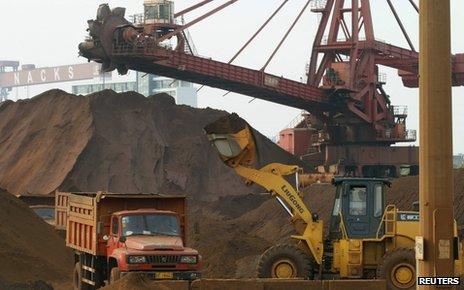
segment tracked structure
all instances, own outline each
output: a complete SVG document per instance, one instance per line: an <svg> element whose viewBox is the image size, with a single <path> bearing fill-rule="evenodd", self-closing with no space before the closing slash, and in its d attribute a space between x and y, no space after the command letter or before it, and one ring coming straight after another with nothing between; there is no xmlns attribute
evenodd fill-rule
<svg viewBox="0 0 464 290"><path fill-rule="evenodd" d="M300 11L263 67L259 70L232 65L234 61L285 6L290 0L284 0L257 31L227 63L193 55L185 30L235 3L239 0L227 1L188 23L175 20L202 6L214 5L213 1L203 1L175 14L172 1L163 0L145 0L145 19L137 25L125 20L123 8L110 9L107 4L99 6L96 20L89 20L89 38L79 45L81 56L102 63L105 70L116 70L125 74L129 69L160 75L213 87L301 109L310 112L302 125L311 127L308 144L303 158L321 169L343 175L368 176L398 176L403 165L407 166L411 174L418 174L418 149L414 147L391 147L395 143L416 141L416 132L406 128L407 108L391 105L389 96L383 88L386 79L379 71L379 65L397 69L406 87L418 87L418 54L391 0L386 0L396 21L409 44L409 48L404 48L375 39L370 0L351 0L305 1ZM317 32L307 73L307 82L303 83L266 73L265 70L300 19L308 9L320 15L321 20ZM464 55L454 55L453 60L453 85L458 86L464 85ZM418 6L411 0L411 11L418 11ZM169 39L176 43L175 47L168 46Z"/></svg>

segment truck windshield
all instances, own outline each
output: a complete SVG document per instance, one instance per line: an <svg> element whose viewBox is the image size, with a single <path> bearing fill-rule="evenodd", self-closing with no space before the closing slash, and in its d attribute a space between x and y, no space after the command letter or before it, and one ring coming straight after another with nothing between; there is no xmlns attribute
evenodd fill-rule
<svg viewBox="0 0 464 290"><path fill-rule="evenodd" d="M122 217L122 232L124 236L141 235L153 235L176 236L180 236L180 230L178 220L176 216L170 215L130 215Z"/></svg>
<svg viewBox="0 0 464 290"><path fill-rule="evenodd" d="M54 219L55 217L55 209L53 208L32 208L32 209L37 215L43 219Z"/></svg>

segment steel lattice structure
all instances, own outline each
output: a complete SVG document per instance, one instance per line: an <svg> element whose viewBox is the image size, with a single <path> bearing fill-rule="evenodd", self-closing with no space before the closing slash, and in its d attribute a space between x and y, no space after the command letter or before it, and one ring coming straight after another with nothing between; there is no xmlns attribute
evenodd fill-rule
<svg viewBox="0 0 464 290"><path fill-rule="evenodd" d="M397 176L400 164L418 165L417 148L401 147L390 148L393 143L416 141L415 133L406 129L407 109L393 106L383 88L384 82L379 71L379 65L397 69L406 87L418 87L418 54L391 0L386 1L409 46L404 48L376 40L369 0L337 0L315 1L307 0L287 31L261 70L255 70L231 64L285 6L290 0L284 0L256 32L227 63L204 58L189 53L184 30L215 14L239 0L230 0L188 23L180 25L173 23L155 23L135 25L124 19L124 8L111 9L106 4L99 7L96 20L89 21L90 38L79 45L81 55L91 60L101 62L106 70L118 69L121 74L130 69L193 82L305 110L310 113L305 123L312 127L314 133L311 137L311 144L306 159L316 165L338 165L338 173L369 176L376 175ZM266 73L265 70L309 6L313 12L322 15L313 46L307 84ZM453 56L453 85L458 86L464 85L464 53ZM180 17L214 1L206 0L175 14L174 17ZM161 42L177 37L177 48L166 48ZM409 0L412 8L418 13L419 9L413 0Z"/></svg>

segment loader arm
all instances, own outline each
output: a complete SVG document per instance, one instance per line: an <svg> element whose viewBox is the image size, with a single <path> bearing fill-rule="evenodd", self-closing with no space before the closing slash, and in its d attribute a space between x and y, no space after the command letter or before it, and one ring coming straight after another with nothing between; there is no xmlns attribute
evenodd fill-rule
<svg viewBox="0 0 464 290"><path fill-rule="evenodd" d="M300 192L291 185L284 177L289 175L296 174L300 171L300 167L276 163L270 163L259 169L254 168L259 156L253 133L246 121L240 128L244 128L238 131L236 127L231 133L225 133L224 124L216 126L213 124L207 126L205 130L210 141L219 153L220 157L227 166L234 168L238 175L246 179L248 183L254 183L260 185L277 198L280 203L289 211L293 221L301 220L304 224L305 228L302 235L295 235L291 237L303 242L305 248L318 264L322 264L323 248L323 222L314 218L313 214L303 201ZM218 135L213 132L220 132Z"/></svg>

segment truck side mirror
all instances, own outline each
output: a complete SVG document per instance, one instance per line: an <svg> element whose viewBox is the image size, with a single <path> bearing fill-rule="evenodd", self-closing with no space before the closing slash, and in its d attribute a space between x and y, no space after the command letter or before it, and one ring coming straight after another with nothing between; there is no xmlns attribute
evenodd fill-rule
<svg viewBox="0 0 464 290"><path fill-rule="evenodd" d="M119 239L120 244L121 243L125 243L126 241L126 237L125 236L121 236Z"/></svg>
<svg viewBox="0 0 464 290"><path fill-rule="evenodd" d="M98 235L103 234L104 228L104 226L103 221L102 223L101 221L97 223L97 228L96 230Z"/></svg>

